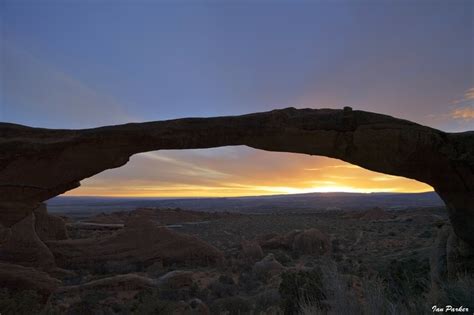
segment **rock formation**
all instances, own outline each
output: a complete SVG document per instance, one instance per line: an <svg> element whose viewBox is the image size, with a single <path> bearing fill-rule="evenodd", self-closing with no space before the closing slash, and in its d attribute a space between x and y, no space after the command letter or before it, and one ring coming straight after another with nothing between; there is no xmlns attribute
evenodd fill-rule
<svg viewBox="0 0 474 315"><path fill-rule="evenodd" d="M55 256L57 265L64 268L90 268L103 264L113 264L115 268L136 264L140 264L146 267L158 262L168 265L175 263L187 263L201 265L209 265L219 263L223 260L223 253L216 248L193 236L175 232L165 227L159 227L152 221L143 218L131 216L124 229L112 235L99 239L80 239L45 242Z"/></svg>
<svg viewBox="0 0 474 315"><path fill-rule="evenodd" d="M0 288L13 288L17 290L34 290L42 295L45 299L61 285L60 281L52 277L46 273L30 267L25 267L23 266L5 263L0 263Z"/></svg>
<svg viewBox="0 0 474 315"><path fill-rule="evenodd" d="M270 253L262 259L262 260L255 263L252 270L254 274L255 274L259 277L262 278L270 276L270 277L280 273L281 272L285 269L281 263L276 260L274 256L274 254Z"/></svg>
<svg viewBox="0 0 474 315"><path fill-rule="evenodd" d="M384 115L345 108L341 110L329 109L288 109L246 115L210 118L189 118L155 122L137 123L81 130L57 130L34 128L6 123L0 123L0 222L5 226L11 226L28 215L44 201L79 186L81 180L108 169L122 166L128 161L131 155L142 152L169 149L207 148L232 145L244 145L263 150L301 153L333 157L375 171L414 179L431 185L446 203L455 234L469 244L474 246L474 132L447 133L411 122Z"/></svg>
<svg viewBox="0 0 474 315"><path fill-rule="evenodd" d="M36 233L42 241L53 240L63 240L68 238L66 226L64 220L60 217L48 214L47 209L45 204L41 204L34 212L35 218L35 227Z"/></svg>
<svg viewBox="0 0 474 315"><path fill-rule="evenodd" d="M55 261L51 252L38 236L35 231L35 214L32 213L11 227L10 232L4 241L0 246L0 261L9 262L30 267L35 267L46 270L49 270L55 267Z"/></svg>
<svg viewBox="0 0 474 315"><path fill-rule="evenodd" d="M0 122L0 225L19 232L24 229L30 231L30 225L34 223L33 212L42 202L79 186L80 181L108 169L119 167L128 162L130 156L142 152L171 149L187 149L206 148L235 145L245 145L256 149L326 156L342 160L375 171L414 179L431 185L446 203L453 232L446 244L451 254L446 257L463 257L474 251L474 131L459 133L448 133L411 122L380 114L353 110L347 107L342 110L328 109L298 109L290 108L246 115L209 118L188 118L164 121L137 123L80 130L57 130L36 128ZM1 255L14 253L16 249L10 244L20 244L27 250L33 244L43 248L41 240L36 241L29 231L28 242L19 235L5 236L2 231L2 238L10 238L1 245L8 250ZM98 252L95 244L88 244L78 248L89 248L83 252L71 253L68 257ZM50 265L48 255L41 255L43 265ZM162 234L172 237L171 233L161 230ZM111 250L117 248L110 245Z"/></svg>

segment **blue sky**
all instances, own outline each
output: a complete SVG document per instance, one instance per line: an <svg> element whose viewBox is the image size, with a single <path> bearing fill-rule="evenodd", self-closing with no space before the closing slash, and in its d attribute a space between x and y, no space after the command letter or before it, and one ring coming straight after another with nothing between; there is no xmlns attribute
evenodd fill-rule
<svg viewBox="0 0 474 315"><path fill-rule="evenodd" d="M90 1L17 1L1 0L0 5L0 71L0 120L36 126L55 128L82 128L136 121L158 120L182 117L240 114L286 107L339 108L346 106L398 116L448 131L474 130L474 3L470 1L356 1ZM195 156L218 156L225 160L229 154L245 159L254 153L243 149L216 149L205 153L197 151L156 153L181 162L185 159L198 160ZM136 181L135 163L111 180ZM314 165L327 164L323 158L315 158ZM185 177L178 180L182 184L190 179ZM159 185L159 172L153 183Z"/></svg>

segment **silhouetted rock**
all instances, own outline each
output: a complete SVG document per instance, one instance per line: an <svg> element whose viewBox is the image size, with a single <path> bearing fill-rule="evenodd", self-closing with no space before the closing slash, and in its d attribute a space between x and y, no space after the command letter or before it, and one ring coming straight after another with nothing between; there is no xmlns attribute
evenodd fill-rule
<svg viewBox="0 0 474 315"><path fill-rule="evenodd" d="M474 132L447 133L411 122L384 115L356 110L314 109L286 109L232 117L192 118L143 123L137 123L81 130L56 130L33 128L7 123L0 123L0 222L5 226L10 227L30 214L44 201L79 186L80 181L108 169L119 167L128 162L130 156L137 153L165 149L185 149L219 147L229 145L246 145L258 149L319 155L340 159L374 171L411 178L431 185L446 203L455 233L468 244L474 246L474 142Z"/></svg>
<svg viewBox="0 0 474 315"><path fill-rule="evenodd" d="M453 232L452 228L449 224L439 225L436 240L431 250L430 263L431 290L430 295L435 300L443 294L443 287L448 283L452 281L456 281L458 277L463 277L474 274L474 249L468 244L462 240Z"/></svg>
<svg viewBox="0 0 474 315"><path fill-rule="evenodd" d="M12 226L7 236L4 241L0 246L0 261L9 262L25 266L36 267L47 270L55 267L55 260L50 250L37 235L35 229L35 214L31 213L21 221Z"/></svg>
<svg viewBox="0 0 474 315"><path fill-rule="evenodd" d="M35 228L36 232L41 240L45 241L50 240L62 240L68 238L66 227L64 220L60 217L48 214L47 209L45 204L41 204L34 212L35 216Z"/></svg>

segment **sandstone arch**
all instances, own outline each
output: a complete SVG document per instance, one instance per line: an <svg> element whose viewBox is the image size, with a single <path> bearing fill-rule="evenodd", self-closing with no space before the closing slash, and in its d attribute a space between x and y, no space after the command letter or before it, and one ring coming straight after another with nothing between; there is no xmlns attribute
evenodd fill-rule
<svg viewBox="0 0 474 315"><path fill-rule="evenodd" d="M107 169L119 167L126 163L131 155L142 152L169 149L206 148L233 145L245 145L258 149L319 155L340 159L374 171L411 178L431 185L446 203L454 230L458 237L474 247L474 131L459 133L448 133L411 122L384 115L345 108L341 110L329 109L287 109L237 116L206 118L188 118L164 121L137 123L80 130L58 130L34 128L0 122L0 222L6 226L10 226L28 215L43 201L79 186L81 180Z"/></svg>

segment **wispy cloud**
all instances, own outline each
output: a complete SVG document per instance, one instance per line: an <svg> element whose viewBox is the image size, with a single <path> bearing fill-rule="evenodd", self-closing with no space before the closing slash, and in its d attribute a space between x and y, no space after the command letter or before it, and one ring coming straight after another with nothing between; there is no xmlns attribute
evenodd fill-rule
<svg viewBox="0 0 474 315"><path fill-rule="evenodd" d="M394 191L405 192L414 192L432 190L425 184L404 178L377 173L334 159L297 154L269 152L241 147L212 149L212 151L202 150L165 150L149 153L139 154L133 157L127 166L117 169L108 170L89 179L84 180L82 187L68 193L72 195L142 196L158 196L165 197L270 195L271 194L344 191L349 192Z"/></svg>
<svg viewBox="0 0 474 315"><path fill-rule="evenodd" d="M463 98L454 101L451 103L457 107L450 111L449 116L454 119L467 121L474 120L474 86L465 92Z"/></svg>
<svg viewBox="0 0 474 315"><path fill-rule="evenodd" d="M474 99L474 87L473 87L469 89L464 93L464 94L463 98L456 100L451 103L456 104L464 103L469 101L473 101Z"/></svg>
<svg viewBox="0 0 474 315"><path fill-rule="evenodd" d="M467 121L474 120L474 105L472 106L454 109L451 113L451 117L454 119L461 119Z"/></svg>
<svg viewBox="0 0 474 315"><path fill-rule="evenodd" d="M206 178L218 179L222 179L230 176L229 174L210 168L206 167L202 167L198 165L181 160L178 158L176 158L155 152L149 152L147 153L143 153L142 157L162 162L166 164L170 164L178 170L180 174L190 176L198 176Z"/></svg>

